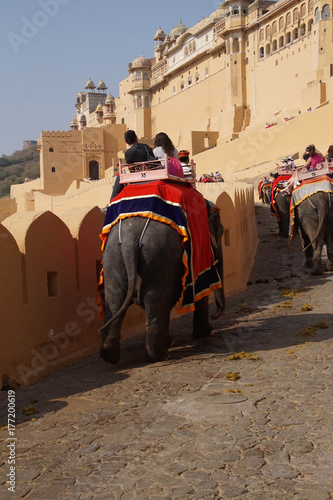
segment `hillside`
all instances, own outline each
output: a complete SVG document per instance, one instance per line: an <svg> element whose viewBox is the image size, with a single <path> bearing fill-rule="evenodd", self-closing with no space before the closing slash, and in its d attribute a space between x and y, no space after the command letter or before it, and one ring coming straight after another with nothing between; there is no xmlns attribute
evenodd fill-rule
<svg viewBox="0 0 333 500"><path fill-rule="evenodd" d="M10 186L13 184L23 183L26 178L35 179L40 176L40 158L39 153L35 151L35 147L33 146L24 150L16 151L10 156L3 155L0 159L0 198L9 196L10 192Z"/></svg>

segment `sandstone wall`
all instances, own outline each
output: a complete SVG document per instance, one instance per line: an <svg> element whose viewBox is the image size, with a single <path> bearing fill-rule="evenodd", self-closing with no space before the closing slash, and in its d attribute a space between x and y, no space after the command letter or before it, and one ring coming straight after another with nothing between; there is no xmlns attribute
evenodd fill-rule
<svg viewBox="0 0 333 500"><path fill-rule="evenodd" d="M58 368L98 351L99 340L97 331L102 324L95 301L95 291L101 258L101 243L99 236L105 217L93 203L107 204L110 192L106 190L104 199L91 189L90 194L90 206L70 206L58 209L56 214L48 210L18 212L5 219L0 226L0 245L2 258L0 262L0 292L3 299L0 304L1 323L0 336L2 347L0 355L1 376L4 384L9 380L11 384L28 385ZM230 295L246 288L246 283L253 264L257 243L257 235L254 216L253 188L244 184L230 185L220 183L212 185L197 185L203 195L216 203L221 210L221 219L225 229L223 240L226 296ZM122 329L122 339L144 332L145 318L143 311L133 305L127 313ZM172 318L178 314L173 310Z"/></svg>

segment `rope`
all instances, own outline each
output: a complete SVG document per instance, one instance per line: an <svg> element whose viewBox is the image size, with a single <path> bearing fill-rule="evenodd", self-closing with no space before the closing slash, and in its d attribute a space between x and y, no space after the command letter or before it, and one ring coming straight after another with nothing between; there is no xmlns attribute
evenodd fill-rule
<svg viewBox="0 0 333 500"><path fill-rule="evenodd" d="M146 222L140 237L139 242L139 248L141 248L143 244L142 243L143 237L147 228L148 224L149 224L150 220L151 219L147 218Z"/></svg>

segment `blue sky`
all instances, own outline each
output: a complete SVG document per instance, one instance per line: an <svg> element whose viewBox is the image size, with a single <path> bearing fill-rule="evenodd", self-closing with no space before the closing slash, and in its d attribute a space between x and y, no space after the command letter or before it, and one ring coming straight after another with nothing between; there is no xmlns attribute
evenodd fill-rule
<svg viewBox="0 0 333 500"><path fill-rule="evenodd" d="M89 77L97 84L102 77L113 96L119 96L119 82L128 76L128 64L141 54L149 58L154 56L154 45L153 38L160 25L166 33L178 24L180 17L185 26L191 27L219 7L220 2L216 0L170 0L166 1L68 0L6 0L0 4L0 52L1 74L0 81L2 119L0 129L0 155L9 155L22 147L22 141L30 139L37 140L42 130L69 130L70 121L75 115L74 105L77 92L82 91Z"/></svg>

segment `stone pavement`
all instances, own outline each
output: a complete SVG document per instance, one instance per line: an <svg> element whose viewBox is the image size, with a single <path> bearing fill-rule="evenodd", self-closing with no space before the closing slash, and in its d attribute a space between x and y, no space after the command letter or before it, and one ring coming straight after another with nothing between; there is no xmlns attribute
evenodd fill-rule
<svg viewBox="0 0 333 500"><path fill-rule="evenodd" d="M144 339L141 335L122 344L122 362L116 367L106 364L96 355L51 375L34 385L16 392L15 493L8 491L8 482L10 449L7 428L1 431L0 498L88 500L93 499L150 500L243 499L268 500L278 499L325 500L333 498L332 319L333 273L314 277L303 270L303 256L296 237L287 251L286 240L277 236L277 225L267 206L258 205L256 209L260 242L255 265L247 290L228 299L225 315L216 322L216 335L208 340L194 341L191 337L191 316L181 316L172 322L170 332L177 344L171 350L171 361L149 365L144 363ZM7 421L7 391L1 391L1 424ZM22 413L29 409L38 413L26 416Z"/></svg>

